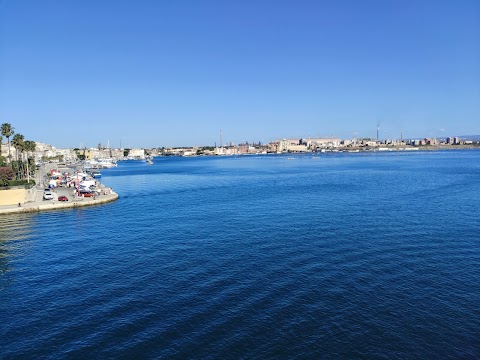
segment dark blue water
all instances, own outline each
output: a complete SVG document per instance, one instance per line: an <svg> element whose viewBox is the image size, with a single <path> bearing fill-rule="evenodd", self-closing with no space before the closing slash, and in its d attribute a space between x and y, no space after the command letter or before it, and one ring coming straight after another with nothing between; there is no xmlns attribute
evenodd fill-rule
<svg viewBox="0 0 480 360"><path fill-rule="evenodd" d="M90 208L0 217L0 358L12 358L354 358L480 358L480 150L443 152L354 154L212 158L156 158L153 167L141 162L123 162L115 169L102 171L103 181L122 196L117 202Z"/></svg>

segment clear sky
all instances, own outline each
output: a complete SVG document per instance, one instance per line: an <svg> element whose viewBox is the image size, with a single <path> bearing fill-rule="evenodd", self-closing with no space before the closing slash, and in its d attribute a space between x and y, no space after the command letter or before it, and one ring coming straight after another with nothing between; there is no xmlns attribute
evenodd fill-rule
<svg viewBox="0 0 480 360"><path fill-rule="evenodd" d="M197 1L173 0L0 0L0 123L9 122L28 139L49 143L59 147L95 146L109 142L112 147L138 147L214 145L222 128L224 142L259 141L265 142L285 137L375 137L379 121L382 138L414 137L480 134L480 0L324 0L239 0Z"/></svg>

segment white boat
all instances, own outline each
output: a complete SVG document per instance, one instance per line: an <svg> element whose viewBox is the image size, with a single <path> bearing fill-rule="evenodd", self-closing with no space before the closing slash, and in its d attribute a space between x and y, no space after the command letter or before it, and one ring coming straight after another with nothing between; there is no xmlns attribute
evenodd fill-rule
<svg viewBox="0 0 480 360"><path fill-rule="evenodd" d="M117 163L112 159L99 159L98 161L100 164L102 168L109 168L116 167L117 165Z"/></svg>
<svg viewBox="0 0 480 360"><path fill-rule="evenodd" d="M93 160L89 160L85 161L85 168L88 169L113 168L112 167L117 167L117 163L112 159L91 159Z"/></svg>

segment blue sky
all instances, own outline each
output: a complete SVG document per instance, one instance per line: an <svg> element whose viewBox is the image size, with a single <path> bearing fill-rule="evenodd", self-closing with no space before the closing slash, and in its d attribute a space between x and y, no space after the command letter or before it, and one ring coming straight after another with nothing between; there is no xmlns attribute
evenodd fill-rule
<svg viewBox="0 0 480 360"><path fill-rule="evenodd" d="M0 0L0 123L9 122L28 139L50 143L58 147L95 146L109 142L111 146L140 147L207 145L218 143L221 128L224 142L259 141L266 142L283 137L375 137L377 122L381 123L381 138L434 136L480 134L480 2L476 0L443 1L401 0L284 1L280 0L196 1Z"/></svg>

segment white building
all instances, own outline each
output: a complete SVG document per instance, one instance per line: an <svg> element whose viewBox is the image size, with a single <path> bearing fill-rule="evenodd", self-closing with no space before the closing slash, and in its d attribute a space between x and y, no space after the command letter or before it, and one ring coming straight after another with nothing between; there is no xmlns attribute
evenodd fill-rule
<svg viewBox="0 0 480 360"><path fill-rule="evenodd" d="M341 139L339 138L306 138L308 139L303 139L303 142L305 142L309 148L334 148L339 147L341 143Z"/></svg>
<svg viewBox="0 0 480 360"><path fill-rule="evenodd" d="M133 148L135 149L130 149L128 155L130 157L142 159L145 159L145 150L143 149L139 149Z"/></svg>
<svg viewBox="0 0 480 360"><path fill-rule="evenodd" d="M277 151L278 153L285 152L305 152L309 149L307 149L307 144L303 143L300 139L280 139L282 140L278 140L275 142L279 145L277 147Z"/></svg>

